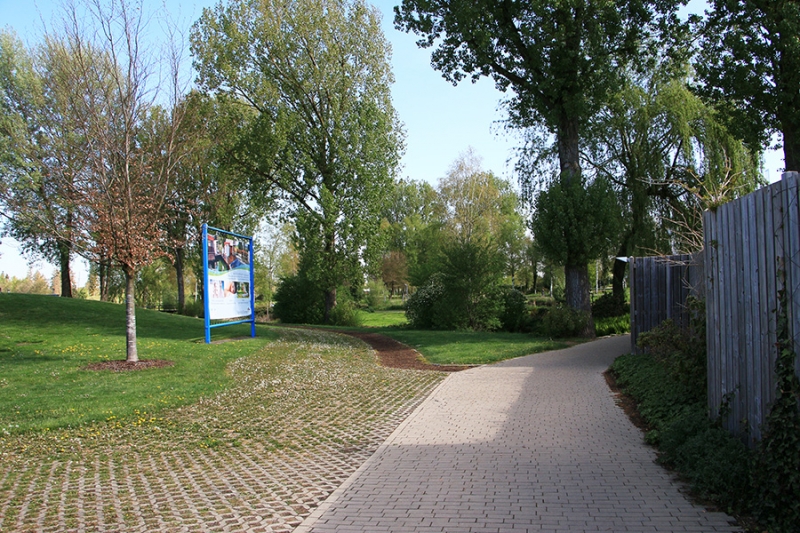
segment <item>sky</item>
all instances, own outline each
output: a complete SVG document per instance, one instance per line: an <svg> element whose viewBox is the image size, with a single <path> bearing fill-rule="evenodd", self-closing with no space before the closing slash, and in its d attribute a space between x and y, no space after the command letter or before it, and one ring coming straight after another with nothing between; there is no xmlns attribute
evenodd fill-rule
<svg viewBox="0 0 800 533"><path fill-rule="evenodd" d="M440 73L430 66L430 50L418 49L415 36L393 29L393 8L400 0L371 0L383 15L382 27L393 49L393 68L396 81L392 89L393 101L406 132L406 149L402 162L401 177L427 181L434 184L445 175L456 158L470 147L482 158L484 168L514 183L513 167L518 139L503 127L504 111L500 108L505 95L497 90L490 79L483 78L477 84L466 80L455 86L443 79ZM0 26L12 28L28 46L34 45L42 33L43 21L49 24L58 13L60 2L47 0L0 0ZM216 5L218 0L145 0L145 8L159 15L165 12L187 29L200 16L203 8ZM29 266L27 260L20 255L18 243L4 237L0 246L0 272L24 278ZM767 178L771 181L779 180L782 157L769 153L766 163ZM705 0L692 0L687 7L686 12L702 12L706 5ZM40 262L31 265L49 276L54 267ZM76 282L80 286L86 281L79 276Z"/></svg>

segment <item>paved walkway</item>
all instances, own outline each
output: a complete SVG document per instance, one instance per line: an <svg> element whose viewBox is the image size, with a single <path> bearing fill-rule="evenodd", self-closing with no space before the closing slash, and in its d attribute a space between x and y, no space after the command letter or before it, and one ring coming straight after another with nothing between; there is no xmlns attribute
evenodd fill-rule
<svg viewBox="0 0 800 533"><path fill-rule="evenodd" d="M601 374L617 356L630 350L629 336L604 339L564 350L512 360L451 375L434 392L357 471L296 529L294 533L351 532L476 532L544 531L551 532L693 532L737 531L726 514L708 512L688 501L670 474L654 463L655 451L644 445L642 435L616 404Z"/></svg>

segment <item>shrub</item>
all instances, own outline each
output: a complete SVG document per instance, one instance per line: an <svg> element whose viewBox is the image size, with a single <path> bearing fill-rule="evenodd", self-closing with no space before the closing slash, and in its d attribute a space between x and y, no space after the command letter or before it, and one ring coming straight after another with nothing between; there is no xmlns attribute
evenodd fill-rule
<svg viewBox="0 0 800 533"><path fill-rule="evenodd" d="M630 306L625 300L624 294L618 296L612 293L606 293L595 300L592 304L592 314L594 318L610 318L629 315L630 311Z"/></svg>
<svg viewBox="0 0 800 533"><path fill-rule="evenodd" d="M677 327L672 320L666 320L654 329L640 335L637 343L639 347L646 350L657 361L664 366L671 377L685 384L698 394L705 394L707 380L705 338L700 338L696 336L689 330Z"/></svg>
<svg viewBox="0 0 800 533"><path fill-rule="evenodd" d="M558 306L550 309L543 318L543 325L547 335L553 338L578 337L585 327L589 317L587 313L564 306Z"/></svg>
<svg viewBox="0 0 800 533"><path fill-rule="evenodd" d="M411 327L418 329L429 329L434 328L437 323L436 316L437 307L440 303L445 291L441 274L433 274L428 281L413 294L411 296L406 303L406 316Z"/></svg>
<svg viewBox="0 0 800 533"><path fill-rule="evenodd" d="M283 278L273 297L274 302L273 311L275 317L286 323L315 324L321 323L324 315L324 294L320 291L308 280L301 274Z"/></svg>
<svg viewBox="0 0 800 533"><path fill-rule="evenodd" d="M363 322L356 303L349 292L346 288L339 288L337 291L337 305L330 311L330 324L335 326L356 327L362 326Z"/></svg>
<svg viewBox="0 0 800 533"><path fill-rule="evenodd" d="M383 282L376 280L370 280L367 285L367 291L365 291L365 302L368 310L372 311L386 307L388 292Z"/></svg>
<svg viewBox="0 0 800 533"><path fill-rule="evenodd" d="M192 300L185 301L184 308L182 314L187 316L199 318L204 318L204 304L202 300Z"/></svg>
<svg viewBox="0 0 800 533"><path fill-rule="evenodd" d="M525 295L519 291L514 289L509 289L504 293L503 310L500 319L501 325L504 330L511 332L523 331L529 326L530 320L530 315L527 304L527 299Z"/></svg>
<svg viewBox="0 0 800 533"><path fill-rule="evenodd" d="M595 318L594 322L595 326L595 332L597 336L603 336L630 333L630 315L625 315L623 316L604 318Z"/></svg>

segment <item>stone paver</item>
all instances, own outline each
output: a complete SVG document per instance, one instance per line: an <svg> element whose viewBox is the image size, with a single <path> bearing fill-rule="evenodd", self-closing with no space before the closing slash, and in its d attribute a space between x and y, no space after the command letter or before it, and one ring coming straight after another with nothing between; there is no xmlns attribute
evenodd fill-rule
<svg viewBox="0 0 800 533"><path fill-rule="evenodd" d="M7 437L0 430L0 533L59 532L209 532L288 533L356 471L444 377L444 373L382 368L376 365L374 353L361 342L324 332L295 331L284 334L292 339L269 344L259 353L237 360L227 367L236 385L192 405L159 414L159 418L107 422L81 428Z"/></svg>
<svg viewBox="0 0 800 533"><path fill-rule="evenodd" d="M738 531L728 515L710 512L690 502L670 473L655 464L655 454L616 403L601 374L617 356L629 350L629 336L604 339L565 350L531 356L450 375L355 474L296 529L295 533L352 532L494 532L535 531L562 532L629 532Z"/></svg>

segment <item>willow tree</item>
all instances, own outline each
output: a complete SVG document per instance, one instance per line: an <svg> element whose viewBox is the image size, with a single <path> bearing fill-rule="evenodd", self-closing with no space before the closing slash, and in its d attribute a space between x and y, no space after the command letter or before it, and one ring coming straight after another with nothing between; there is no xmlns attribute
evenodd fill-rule
<svg viewBox="0 0 800 533"><path fill-rule="evenodd" d="M381 30L379 11L362 0L240 0L205 10L192 32L192 50L202 89L231 97L254 111L254 118L242 127L235 147L230 151L230 160L250 176L251 189L266 202L292 219L296 227L304 279L324 295L323 320L327 322L336 303L336 287L357 276L363 265L375 262L363 257L374 252L373 239L379 232L381 203L392 180L402 142L401 134L391 100L390 48Z"/></svg>
<svg viewBox="0 0 800 533"><path fill-rule="evenodd" d="M686 76L655 74L641 76L629 71L623 87L612 96L605 107L592 118L587 129L588 139L584 156L592 171L606 179L613 185L624 211L623 227L616 245L616 257L626 257L639 253L669 253L674 250L684 253L693 253L703 248L702 212L752 191L762 183L759 168L760 153L749 149L726 128L717 111L690 91ZM628 264L617 259L613 268L613 293L624 302L623 280Z"/></svg>
<svg viewBox="0 0 800 533"><path fill-rule="evenodd" d="M656 22L673 20L674 11L681 0L620 0L613 2L598 0L523 0L404 0L395 10L397 28L416 33L422 37L418 44L425 47L439 46L432 53L432 65L454 84L467 77L491 76L499 89L511 93L507 101L510 123L517 127L543 126L556 137L562 190L568 193L582 187L580 153L582 129L587 119L592 116L619 84L619 67L637 59L639 52L638 44ZM584 261L586 250L572 248L584 244L577 235L565 255L566 295L568 304L574 308L590 311L588 268Z"/></svg>

